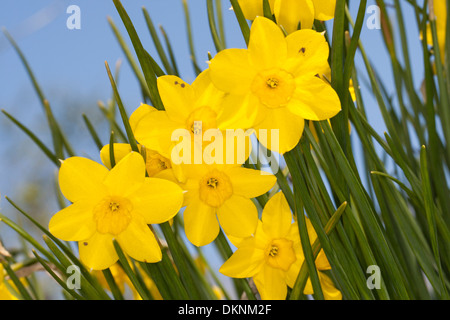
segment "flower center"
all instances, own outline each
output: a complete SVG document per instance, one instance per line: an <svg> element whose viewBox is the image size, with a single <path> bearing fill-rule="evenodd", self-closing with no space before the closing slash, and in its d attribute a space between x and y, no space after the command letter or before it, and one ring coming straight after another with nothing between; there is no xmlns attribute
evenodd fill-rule
<svg viewBox="0 0 450 320"><path fill-rule="evenodd" d="M189 116L186 123L186 127L192 134L192 138L197 135L201 135L209 129L216 128L217 126L216 120L217 114L209 107L206 106L195 109Z"/></svg>
<svg viewBox="0 0 450 320"><path fill-rule="evenodd" d="M280 69L275 68L262 71L253 80L251 88L253 94L259 98L260 102L270 108L277 108L286 106L290 100L295 90L295 86L294 77L289 73Z"/></svg>
<svg viewBox="0 0 450 320"><path fill-rule="evenodd" d="M274 268L281 269L284 271L288 271L292 263L296 261L295 253L293 247L293 241L286 239L274 239L268 246L266 250L267 254L266 256L266 260L269 265Z"/></svg>
<svg viewBox="0 0 450 320"><path fill-rule="evenodd" d="M267 86L272 89L274 89L278 86L279 82L279 80L275 78L269 78L266 82Z"/></svg>
<svg viewBox="0 0 450 320"><path fill-rule="evenodd" d="M218 180L215 178L210 178L209 180L208 178L207 185L209 187L215 189L218 187Z"/></svg>
<svg viewBox="0 0 450 320"><path fill-rule="evenodd" d="M274 257L278 254L278 249L279 251L278 247L274 246L273 245L270 249L269 254L269 256Z"/></svg>
<svg viewBox="0 0 450 320"><path fill-rule="evenodd" d="M214 169L207 174L199 181L199 196L202 201L207 204L213 207L220 207L233 193L231 182L228 176L224 173L216 169Z"/></svg>
<svg viewBox="0 0 450 320"><path fill-rule="evenodd" d="M95 206L93 212L94 216L94 220L96 223L98 233L117 235L124 231L128 226L132 218L131 212L132 210L132 204L128 199L120 197L114 196L109 196L105 198Z"/></svg>
<svg viewBox="0 0 450 320"><path fill-rule="evenodd" d="M148 175L151 177L164 170L172 168L171 167L171 165L170 160L164 157L157 153L151 154L148 151L147 156L146 167Z"/></svg>

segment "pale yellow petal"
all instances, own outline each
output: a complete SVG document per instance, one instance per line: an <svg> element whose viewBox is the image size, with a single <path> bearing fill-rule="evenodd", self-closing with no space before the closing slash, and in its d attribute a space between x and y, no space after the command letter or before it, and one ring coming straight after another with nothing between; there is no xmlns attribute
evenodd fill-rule
<svg viewBox="0 0 450 320"><path fill-rule="evenodd" d="M92 160L80 157L71 157L62 162L59 172L59 183L61 191L66 198L71 201L74 202L81 199L91 198L96 196L105 192L102 183L108 173L107 168Z"/></svg>
<svg viewBox="0 0 450 320"><path fill-rule="evenodd" d="M328 61L329 53L329 46L323 34L313 30L299 30L287 36L286 40L288 48L288 58L285 63L284 68L295 76L314 75L323 73L323 71L329 69Z"/></svg>
<svg viewBox="0 0 450 320"><path fill-rule="evenodd" d="M267 112L266 118L259 124L255 126L257 136L260 143L268 149L281 154L291 150L298 144L302 135L304 127L304 118L292 113L286 108L271 109L267 108L266 112Z"/></svg>
<svg viewBox="0 0 450 320"><path fill-rule="evenodd" d="M312 0L314 4L314 13L315 19L323 21L329 20L334 18L336 4L336 0Z"/></svg>
<svg viewBox="0 0 450 320"><path fill-rule="evenodd" d="M257 17L252 24L248 49L250 60L253 65L260 70L280 67L286 58L287 56L287 44L283 33L279 26L269 19L264 17Z"/></svg>
<svg viewBox="0 0 450 320"><path fill-rule="evenodd" d="M262 1L256 0L238 0L239 7L240 7L243 13L245 18L248 20L253 20L258 16L263 16L263 12Z"/></svg>
<svg viewBox="0 0 450 320"><path fill-rule="evenodd" d="M108 268L118 261L118 256L115 250L113 243L113 236L108 234L102 234L95 232L93 236L87 240L79 242L79 252L81 261L89 268L95 270L103 270Z"/></svg>
<svg viewBox="0 0 450 320"><path fill-rule="evenodd" d="M191 86L194 94L194 104L196 108L200 107L207 106L212 110L217 113L221 110L221 106L225 93L217 88L213 83L210 76L210 69L206 69L199 74L194 81Z"/></svg>
<svg viewBox="0 0 450 320"><path fill-rule="evenodd" d="M191 243L197 246L203 246L209 244L216 238L219 233L220 229L214 208L207 205L198 199L197 201L191 201L186 207L184 211L184 219L186 236Z"/></svg>
<svg viewBox="0 0 450 320"><path fill-rule="evenodd" d="M137 211L143 216L147 224L157 224L165 222L173 218L178 213L183 203L183 190L176 184L171 181L157 178L146 178L144 183L132 196L134 208Z"/></svg>
<svg viewBox="0 0 450 320"><path fill-rule="evenodd" d="M269 199L265 206L263 210L261 219L263 223L263 228L266 234L267 234L275 239L286 238L290 230L293 219L291 211L286 199L282 192L278 192Z"/></svg>
<svg viewBox="0 0 450 320"><path fill-rule="evenodd" d="M286 31L289 34L297 30L300 24L302 29L308 29L312 28L314 21L314 6L312 0L276 0L275 3L274 13L278 24L282 26Z"/></svg>
<svg viewBox="0 0 450 320"><path fill-rule="evenodd" d="M79 241L87 239L91 237L95 231L96 227L93 218L93 207L96 205L92 201L80 200L56 213L51 219L49 223L49 231L56 237L65 241Z"/></svg>
<svg viewBox="0 0 450 320"><path fill-rule="evenodd" d="M165 75L157 78L157 86L164 106L169 118L174 121L185 121L193 110L195 98L194 91L188 83L176 76L170 75Z"/></svg>
<svg viewBox="0 0 450 320"><path fill-rule="evenodd" d="M133 132L134 132L140 121L148 114L152 112L157 111L157 109L149 105L145 104L142 103L131 115L129 119L130 126Z"/></svg>
<svg viewBox="0 0 450 320"><path fill-rule="evenodd" d="M148 149L156 151L165 157L170 159L170 151L173 145L172 134L178 129L186 127L184 122L175 122L170 119L166 111L155 111L144 116L137 126L134 133L137 140Z"/></svg>
<svg viewBox="0 0 450 320"><path fill-rule="evenodd" d="M325 120L335 116L341 109L341 105L339 97L334 89L320 78L313 76L297 78L296 83L296 90L293 97L287 107L293 113L305 119L314 121Z"/></svg>
<svg viewBox="0 0 450 320"><path fill-rule="evenodd" d="M217 124L219 129L223 130L230 129L247 129L260 122L264 119L265 113L264 114L265 108L254 94L247 94L243 95L239 94L228 94L223 97L221 107L218 113Z"/></svg>
<svg viewBox="0 0 450 320"><path fill-rule="evenodd" d="M210 77L214 85L219 89L227 93L231 93L235 94L244 95L250 90L250 86L256 74L256 70L252 66L250 62L249 54L247 49L241 49L231 48L220 51L209 63Z"/></svg>
<svg viewBox="0 0 450 320"><path fill-rule="evenodd" d="M159 262L162 258L161 250L155 236L143 219L135 216L125 231L117 236L117 241L124 252L134 259L139 261L152 263Z"/></svg>
<svg viewBox="0 0 450 320"><path fill-rule="evenodd" d="M273 175L266 172L261 171L247 168L239 167L235 167L227 170L227 173L232 183L233 188L233 192L238 195L248 198L254 198L259 196L269 191L275 185L276 181L276 177Z"/></svg>
<svg viewBox="0 0 450 320"><path fill-rule="evenodd" d="M342 293L335 287L333 282L330 277L328 277L325 273L321 272L319 272L319 277L324 297L327 300L342 300Z"/></svg>
<svg viewBox="0 0 450 320"><path fill-rule="evenodd" d="M131 145L126 143L114 143L113 146L115 164L121 160L128 154L132 151ZM103 164L109 169L111 169L110 146L108 143L100 150L100 157L102 161Z"/></svg>
<svg viewBox="0 0 450 320"><path fill-rule="evenodd" d="M225 233L237 237L247 237L252 235L256 229L258 221L258 213L255 204L249 199L238 195L234 195L224 202L218 209L217 215L221 225Z"/></svg>
<svg viewBox="0 0 450 320"><path fill-rule="evenodd" d="M250 246L247 246L242 248L237 249L229 259L220 267L219 272L229 277L236 278L247 278L252 277L258 273L264 265L265 259L264 255L264 251Z"/></svg>
<svg viewBox="0 0 450 320"><path fill-rule="evenodd" d="M287 293L287 285L286 285L284 272L280 269L273 268L269 266L265 265L258 274L253 277L256 286L261 296L261 300L282 300L286 299Z"/></svg>
<svg viewBox="0 0 450 320"><path fill-rule="evenodd" d="M116 165L109 173L103 182L108 188L111 195L127 196L133 194L144 182L146 169L144 160L141 154L135 152L131 152L120 161Z"/></svg>

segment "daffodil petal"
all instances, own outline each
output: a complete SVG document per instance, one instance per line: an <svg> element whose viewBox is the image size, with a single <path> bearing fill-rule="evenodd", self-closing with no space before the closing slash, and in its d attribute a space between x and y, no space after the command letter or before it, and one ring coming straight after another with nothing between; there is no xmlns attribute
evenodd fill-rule
<svg viewBox="0 0 450 320"><path fill-rule="evenodd" d="M315 261L315 266L316 264L317 269L323 271L332 269L328 259L325 254L325 253L322 248L322 250L319 253Z"/></svg>
<svg viewBox="0 0 450 320"><path fill-rule="evenodd" d="M262 2L257 1L253 0L238 0L239 6L243 12L244 16L247 20L253 20L258 16L263 16L263 11Z"/></svg>
<svg viewBox="0 0 450 320"><path fill-rule="evenodd" d="M291 289L294 286L296 281L302 265L304 260L303 253L301 256L302 259L298 259L297 254L296 255L297 259L290 267L287 273L286 274L286 283ZM294 249L295 250L296 250L295 246Z"/></svg>
<svg viewBox="0 0 450 320"><path fill-rule="evenodd" d="M312 0L314 4L314 9L315 15L314 15L317 20L326 21L334 18L336 4L336 0Z"/></svg>
<svg viewBox="0 0 450 320"><path fill-rule="evenodd" d="M266 112L267 112L266 118L262 122L255 126L258 141L269 150L282 154L293 149L299 142L303 132L305 119L292 113L286 108L271 109L267 108Z"/></svg>
<svg viewBox="0 0 450 320"><path fill-rule="evenodd" d="M237 237L247 237L253 234L257 228L258 218L257 208L251 200L237 195L233 195L220 206L217 211L217 215L221 225L225 233Z"/></svg>
<svg viewBox="0 0 450 320"><path fill-rule="evenodd" d="M79 243L79 252L81 261L89 268L96 270L103 270L108 268L118 261L118 256L115 250L113 243L113 236L109 234L102 234L95 232L93 236L87 240L81 241Z"/></svg>
<svg viewBox="0 0 450 320"><path fill-rule="evenodd" d="M271 20L264 17L257 17L252 24L250 35L250 40L248 48L249 56L252 63L256 67L264 69L280 67L282 62L287 58L287 46L284 35L278 25Z"/></svg>
<svg viewBox="0 0 450 320"><path fill-rule="evenodd" d="M108 188L109 192L113 195L127 196L131 194L144 183L146 169L144 160L141 154L135 152L131 152L120 161L116 165L109 173L103 182Z"/></svg>
<svg viewBox="0 0 450 320"><path fill-rule="evenodd" d="M227 170L228 177L229 176L233 186L233 192L238 195L248 198L254 198L259 196L269 191L275 185L276 181L276 177L271 174L257 170L240 167L234 167Z"/></svg>
<svg viewBox="0 0 450 320"><path fill-rule="evenodd" d="M129 119L130 126L133 132L134 132L140 121L148 114L152 112L157 111L157 109L147 104L142 103L131 115Z"/></svg>
<svg viewBox="0 0 450 320"><path fill-rule="evenodd" d="M94 222L92 209L95 204L89 201L84 200L80 200L56 213L51 219L49 223L49 231L56 237L65 241L78 241L87 239L91 237L95 231L96 227Z"/></svg>
<svg viewBox="0 0 450 320"><path fill-rule="evenodd" d="M252 277L258 273L263 266L265 262L264 251L257 249L253 247L248 246L241 248L237 249L229 259L220 267L219 272L229 277L238 278L245 278Z"/></svg>
<svg viewBox="0 0 450 320"><path fill-rule="evenodd" d="M284 68L292 74L296 76L300 76L308 74L311 75L315 75L321 73L329 68L328 62L329 52L329 45L326 41L324 35L314 30L302 30L296 31L287 36L286 39L288 51L288 58L285 63Z"/></svg>
<svg viewBox="0 0 450 320"><path fill-rule="evenodd" d="M325 273L321 272L319 272L319 277L324 297L327 300L342 300L342 295L340 291L335 287L333 282Z"/></svg>
<svg viewBox="0 0 450 320"><path fill-rule="evenodd" d="M261 296L261 300L282 300L286 299L287 291L287 286L284 277L284 272L280 269L273 268L269 266L265 265L258 274L253 277L254 282Z"/></svg>
<svg viewBox="0 0 450 320"><path fill-rule="evenodd" d="M282 192L278 192L269 199L265 206L263 210L261 219L263 223L263 228L266 234L270 235L273 239L284 238L288 235L291 225L293 219L291 211L286 199Z"/></svg>
<svg viewBox="0 0 450 320"><path fill-rule="evenodd" d="M115 163L119 162L122 159L128 154L132 151L131 145L126 143L114 143L113 145L114 157ZM100 150L100 157L102 161L103 164L109 169L111 169L110 146L108 143Z"/></svg>
<svg viewBox="0 0 450 320"><path fill-rule="evenodd" d="M221 106L223 98L226 94L224 92L219 90L212 82L210 75L210 69L206 69L199 74L195 79L191 86L194 94L195 107L207 106L217 113L221 110Z"/></svg>
<svg viewBox="0 0 450 320"><path fill-rule="evenodd" d="M104 192L104 188L102 182L108 173L107 168L92 160L80 157L71 157L62 162L59 172L59 183L61 191L66 198L72 202L82 199L90 198L94 195Z"/></svg>
<svg viewBox="0 0 450 320"><path fill-rule="evenodd" d="M341 105L339 97L336 92L331 86L321 79L317 77L301 77L296 80L296 91L294 92L294 96L289 103L287 107L293 113L305 119L316 121L322 120L326 120L336 115L341 109Z"/></svg>
<svg viewBox="0 0 450 320"><path fill-rule="evenodd" d="M276 0L275 3L274 13L278 24L282 26L286 31L289 34L297 30L300 22L302 29L309 29L313 26L314 18L314 6L311 0Z"/></svg>
<svg viewBox="0 0 450 320"><path fill-rule="evenodd" d="M162 253L154 234L147 225L142 218L135 216L128 226L127 229L117 236L117 241L124 252L134 259L139 261L152 263L159 262L162 258Z"/></svg>
<svg viewBox="0 0 450 320"><path fill-rule="evenodd" d="M146 178L144 183L141 188L136 191L133 195L133 201L134 209L138 211L144 218L147 224L159 224L169 220L175 216L183 204L183 190L176 184L171 181L155 178Z"/></svg>
<svg viewBox="0 0 450 320"><path fill-rule="evenodd" d="M214 208L207 205L197 198L197 201L191 201L186 207L183 214L184 218L186 236L191 243L197 246L203 246L209 244L216 238L219 233L220 229L215 212Z"/></svg>
<svg viewBox="0 0 450 320"><path fill-rule="evenodd" d="M169 75L165 75L157 78L157 86L164 106L169 118L176 121L178 119L187 119L190 114L193 110L194 102L194 91L189 84L185 82L177 76Z"/></svg>
<svg viewBox="0 0 450 320"><path fill-rule="evenodd" d="M216 87L224 92L243 95L249 92L251 83L256 75L256 72L251 65L247 49L241 49L231 48L220 51L210 62L209 68L211 80Z"/></svg>
<svg viewBox="0 0 450 320"><path fill-rule="evenodd" d="M166 111L157 111L148 114L141 119L134 132L136 139L147 148L158 152L163 156L170 159L170 151L173 144L171 140L174 131L181 128L184 128L184 124L180 122L175 122L170 119Z"/></svg>
<svg viewBox="0 0 450 320"><path fill-rule="evenodd" d="M224 96L222 102L222 106L218 113L218 117L217 120L219 129L223 130L230 129L243 129L252 128L255 123L262 121L264 114L263 114L265 107L260 104L259 100L255 95L251 94L242 95L238 94L229 94Z"/></svg>

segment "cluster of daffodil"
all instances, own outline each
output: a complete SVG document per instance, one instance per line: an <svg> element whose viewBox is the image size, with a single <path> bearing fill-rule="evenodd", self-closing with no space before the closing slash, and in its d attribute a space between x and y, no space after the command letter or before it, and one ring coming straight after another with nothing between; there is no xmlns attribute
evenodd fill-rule
<svg viewBox="0 0 450 320"><path fill-rule="evenodd" d="M209 62L209 66L190 84L175 76L162 76L157 79L157 86L165 110L158 110L144 103L131 116L129 121L141 153L133 152L129 144L106 145L101 151L102 165L86 158L72 157L63 161L59 173L59 182L62 193L72 204L59 212L50 220L49 231L62 240L78 242L81 261L89 268L99 271L111 267L119 260L113 244L114 238L126 254L133 259L149 263L158 262L162 257L159 241L149 225L170 221L183 208L184 228L188 240L196 246L204 246L215 240L221 228L238 249L220 270L225 275L237 278L253 278L262 299L285 299L288 286L293 286L304 260L297 226L283 193L278 192L267 202L260 219L253 199L266 193L274 187L276 180L274 174L244 167L243 162L234 156L231 162L226 160L230 150L216 150L215 162L209 163L203 158L201 162L174 163L173 156L176 144L171 137L176 130L185 129L192 144L187 160L193 160L197 147L203 157L208 144L205 134L210 130L223 134L230 129L253 129L257 137L261 130L279 129L279 141L267 143L259 139L269 150L282 154L294 148L300 140L306 120L328 120L340 111L340 102L336 93L323 76L328 70L329 46L323 34L311 29L314 19L332 19L335 1L281 1L270 1L280 25L262 16L262 1L239 1L247 19L253 20L250 34L248 49L227 49L220 52ZM320 278L326 298L338 300L342 296L327 276L321 273ZM322 251L316 262L318 270L327 270L331 268ZM243 161L247 160L251 149L250 137L246 136ZM305 294L313 294L312 287L309 283L305 289ZM292 12L301 12L301 16L292 17ZM307 230L314 235L311 224ZM303 29L297 31L299 22Z"/></svg>
<svg viewBox="0 0 450 320"><path fill-rule="evenodd" d="M1 213L0 218L32 246L34 256L21 262L15 258L24 251L7 252L0 243L0 299L30 299L42 297L29 275L43 268L55 279L70 299L123 299L130 294L132 299L232 299L215 272L229 278L239 299L418 299L449 298L450 201L448 197L450 157L450 121L448 84L447 0L402 3L393 0L399 29L392 28L385 1L377 1L383 35L391 62L396 91L391 93L369 61L360 38L368 2L360 0L356 22L352 22L350 2L333 0L230 0L247 47L226 48L219 2L206 1L211 33L217 53L209 55L203 71L190 47L196 78L188 84L178 72L174 56L166 56L146 9L142 8L164 70L143 47L133 25L120 0L113 1L130 38L142 70L138 68L112 20L108 18L142 88L143 101L128 117L113 77L106 64L115 99L105 113L120 140L112 133L108 144L102 143L86 116L85 121L98 149L100 162L75 155L17 45L8 37L24 62L46 110L55 150L51 150L11 115L1 110L39 146L58 168L60 211L52 216L47 229L7 197L8 201L42 231L49 251L20 226ZM402 14L403 5L416 12L417 39L422 41L424 74L422 95L417 93ZM362 55L370 86L387 129L384 140L369 123L355 60L356 52ZM222 258L218 267L212 267L202 250L212 243ZM80 287L72 289L68 272L78 266ZM335 19L330 47L325 21ZM122 132L114 117L117 104L126 133ZM191 34L187 0L183 0L189 38ZM354 141L362 144L359 154L354 153ZM387 170L392 159L394 174ZM396 45L397 34L403 43Z"/></svg>

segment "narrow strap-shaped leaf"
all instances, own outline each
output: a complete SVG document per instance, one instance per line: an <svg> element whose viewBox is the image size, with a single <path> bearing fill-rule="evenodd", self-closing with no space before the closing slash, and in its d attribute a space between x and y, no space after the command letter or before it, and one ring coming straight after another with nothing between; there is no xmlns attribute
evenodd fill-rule
<svg viewBox="0 0 450 320"><path fill-rule="evenodd" d="M211 34L216 51L216 52L220 52L224 49L222 39L221 41L220 36L217 30L215 14L213 0L206 0L208 17L209 26Z"/></svg>
<svg viewBox="0 0 450 320"><path fill-rule="evenodd" d="M122 267L125 273L128 277L137 291L144 300L150 300L150 298L147 294L145 289L144 291L143 285L138 279L136 275L129 264L129 263L126 257L117 241L118 240L113 240L113 244L115 249L117 253Z"/></svg>
<svg viewBox="0 0 450 320"><path fill-rule="evenodd" d="M186 28L188 39L188 43L190 52L190 56L193 66L194 70L197 75L201 73L203 71L202 70L199 66L197 60L194 46L192 29L191 22L187 0L182 0L185 17Z"/></svg>
<svg viewBox="0 0 450 320"><path fill-rule="evenodd" d="M125 55L140 85L141 89L146 97L151 98L151 95L148 87L145 81L145 79L141 71L130 50L111 17L107 18L109 24Z"/></svg>
<svg viewBox="0 0 450 320"><path fill-rule="evenodd" d="M72 157L74 154L73 150L61 129L59 125L54 116L53 112L50 107L50 105L43 92L27 60L18 45L5 28L3 28L3 32L6 37L9 41L19 56L19 57L27 72L27 73L31 80L34 88L38 96L43 108L46 115L48 124L52 133L52 137L56 155L60 158L62 158L62 148L64 144L65 148Z"/></svg>
<svg viewBox="0 0 450 320"><path fill-rule="evenodd" d="M147 55L145 54L145 50L131 20L123 6L120 0L113 0L115 6L124 24L132 43L137 56L145 78L147 86L149 90L151 99L154 105L153 106L159 110L163 110L164 108L159 93L157 89L155 72L149 60Z"/></svg>
<svg viewBox="0 0 450 320"><path fill-rule="evenodd" d="M69 289L66 282L61 279L48 264L35 250L32 250L32 252L36 258L43 267L48 273L65 291L66 292L75 299L78 300L85 300L87 299L83 296L79 294L74 290Z"/></svg>
<svg viewBox="0 0 450 320"><path fill-rule="evenodd" d="M174 75L179 76L181 76L180 75L175 57L172 46L170 42L167 34L163 26L161 25L160 24L159 28L163 36L168 52L174 74Z"/></svg>
<svg viewBox="0 0 450 320"><path fill-rule="evenodd" d="M92 123L89 119L86 114L83 113L82 116L84 122L90 134L93 139L95 144L99 151L103 146L103 145Z"/></svg>
<svg viewBox="0 0 450 320"><path fill-rule="evenodd" d="M173 75L174 71L170 63L159 38L155 27L149 14L147 9L144 7L142 8L145 20L150 33L152 39L159 57L165 69L167 74Z"/></svg>
<svg viewBox="0 0 450 320"><path fill-rule="evenodd" d="M423 193L424 193L425 206L425 210L427 218L429 229L430 234L431 246L433 251L435 262L437 266L439 275L441 280L440 294L442 298L447 300L449 299L449 295L447 291L444 273L443 274L441 259L439 249L438 234L436 224L436 217L437 213L435 209L428 171L429 170L427 162L426 147L422 146L420 154L421 173Z"/></svg>
<svg viewBox="0 0 450 320"><path fill-rule="evenodd" d="M241 8L237 0L230 0L232 7L237 19L239 25L246 44L248 46L250 38L250 28L245 18Z"/></svg>
<svg viewBox="0 0 450 320"><path fill-rule="evenodd" d="M305 203L306 210L309 214L314 209L310 199L309 199L303 177L300 171L293 155L294 150L289 152L284 155L287 164L292 175L294 192L295 210L294 212L297 218L299 233L303 252L313 288L315 299L324 300L324 297L315 263L315 259L313 253L307 227L305 215L302 208L298 203Z"/></svg>
<svg viewBox="0 0 450 320"><path fill-rule="evenodd" d="M114 78L113 78L107 62L105 62L106 69L111 83L120 113L122 120L123 124L125 128L128 139L128 141L130 144L133 151L138 152L139 152L139 150L133 133L130 125L128 116L124 107L115 82Z"/></svg>
<svg viewBox="0 0 450 320"><path fill-rule="evenodd" d="M20 122L11 115L4 110L1 110L3 114L4 114L17 126L33 141L50 160L59 168L60 164L58 157L47 147L45 145L32 131L27 128Z"/></svg>
<svg viewBox="0 0 450 320"><path fill-rule="evenodd" d="M2 264L7 273L17 289L24 300L33 300L33 299L31 295L17 276L6 261L1 261Z"/></svg>
<svg viewBox="0 0 450 320"><path fill-rule="evenodd" d="M307 281L308 277L308 271L306 263L304 262L297 277L296 281L289 297L290 300L298 300L299 296L303 291ZM347 201L341 204L341 205L332 216L324 228L328 236L331 233L340 219L347 205ZM314 259L316 259L321 249L321 247L319 239L316 239L313 244L312 248Z"/></svg>

